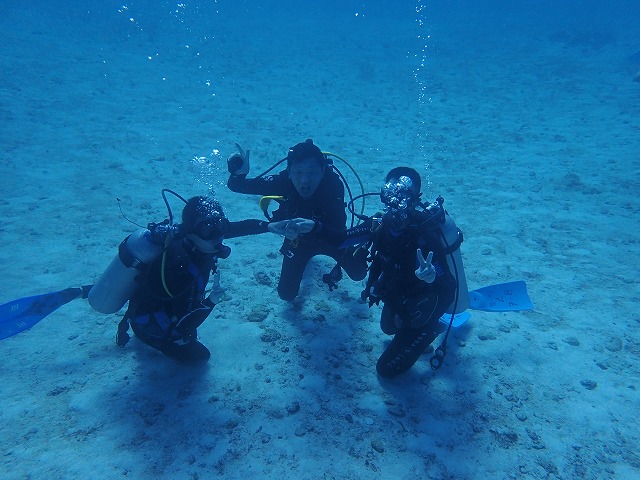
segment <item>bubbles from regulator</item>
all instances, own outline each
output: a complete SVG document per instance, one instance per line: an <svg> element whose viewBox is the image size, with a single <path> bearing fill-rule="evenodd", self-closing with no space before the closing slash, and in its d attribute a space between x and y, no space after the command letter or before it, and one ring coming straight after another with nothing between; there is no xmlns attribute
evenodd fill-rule
<svg viewBox="0 0 640 480"><path fill-rule="evenodd" d="M151 45L151 38L165 36L171 39L171 43L179 42L183 49L182 56L188 60L188 66L196 71L197 84L209 90L211 97L217 97L214 89L216 56L220 47L213 27L203 27L205 19L210 22L219 15L218 0L201 5L197 3L172 2L159 8L153 5L143 7L132 1L122 4L116 11L134 28L125 30L128 37L133 36L139 37L152 50L144 55L148 61L156 61L164 59L165 64L174 64L176 60L176 52L170 49L161 41L157 41L157 45ZM162 70L160 80L165 81L172 77ZM153 36L149 36L144 32L154 32Z"/></svg>
<svg viewBox="0 0 640 480"><path fill-rule="evenodd" d="M195 179L199 185L206 186L208 193L213 194L219 187L225 187L226 183L226 163L218 149L214 148L208 156L194 156L191 162L192 166L196 173Z"/></svg>
<svg viewBox="0 0 640 480"><path fill-rule="evenodd" d="M426 22L427 9L426 0L416 0L416 27L417 53L414 55L416 62L413 73L417 88L419 115L418 129L416 135L418 144L418 148L424 167L423 175L426 180L424 190L427 195L431 194L430 164L427 149L428 126L426 120L428 117L428 107L432 100L429 94L429 81L427 72L428 52L429 46L431 39Z"/></svg>
<svg viewBox="0 0 640 480"><path fill-rule="evenodd" d="M118 9L118 13L124 16L128 20L129 24L133 26L136 32L139 33L143 31L142 27L138 21L134 14L131 13L128 5L124 4ZM126 35L129 36L129 34Z"/></svg>

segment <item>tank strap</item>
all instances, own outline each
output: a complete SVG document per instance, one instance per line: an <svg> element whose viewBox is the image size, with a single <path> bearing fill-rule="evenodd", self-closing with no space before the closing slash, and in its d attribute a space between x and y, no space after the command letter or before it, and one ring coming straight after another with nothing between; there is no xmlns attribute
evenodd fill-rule
<svg viewBox="0 0 640 480"><path fill-rule="evenodd" d="M129 268L139 269L142 263L129 252L125 245L130 236L127 236L121 243L119 246L118 253L120 259L125 266Z"/></svg>
<svg viewBox="0 0 640 480"><path fill-rule="evenodd" d="M457 228L457 237L456 241L449 245L445 250L445 255L449 255L453 253L459 249L464 240L463 234L461 230Z"/></svg>

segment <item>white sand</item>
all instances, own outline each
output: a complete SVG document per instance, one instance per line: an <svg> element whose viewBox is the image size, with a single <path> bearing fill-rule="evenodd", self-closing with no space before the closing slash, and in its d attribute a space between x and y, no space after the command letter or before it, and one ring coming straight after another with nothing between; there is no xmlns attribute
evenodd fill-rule
<svg viewBox="0 0 640 480"><path fill-rule="evenodd" d="M201 340L213 351L209 367L187 370L133 339L122 351L112 341L120 315L98 315L82 300L71 302L26 332L0 342L0 434L2 479L210 479L404 479L639 478L638 432L640 343L638 306L640 147L640 84L631 80L638 68L624 58L639 48L638 7L626 1L614 8L591 2L581 8L536 2L534 6L507 7L504 3L427 2L425 28L417 27L414 1L380 9L369 2L328 2L270 7L220 1L210 8L169 5L154 9L137 2L124 12L97 3L75 10L51 2L22 12L19 5L5 5L1 16L0 173L3 248L0 252L1 302L93 282L110 262L121 239L135 228L118 214L117 196L127 217L140 224L166 218L159 189L169 187L188 197L214 189L231 219L261 218L256 199L227 191L225 159L236 141L252 150L253 174L264 170L305 137L351 161L370 192L376 190L389 167L404 163L422 171L427 199L441 194L465 236L463 251L470 288L519 279L526 280L536 311L517 313L472 312L472 320L453 334L443 369L431 372L426 354L409 373L391 382L377 380L374 365L387 340L378 327L379 308L368 309L355 301L363 285L346 279L330 294L320 279L333 265L323 258L311 263L295 305L280 302L275 291L280 264L279 238L269 235L228 241L234 252L220 267L228 295L200 330ZM420 87L413 77L422 55L417 35L431 33L425 67L417 73L429 101L420 102ZM259 284L254 276L261 272L272 278L272 286ZM373 199L366 209L371 214L380 206Z"/></svg>

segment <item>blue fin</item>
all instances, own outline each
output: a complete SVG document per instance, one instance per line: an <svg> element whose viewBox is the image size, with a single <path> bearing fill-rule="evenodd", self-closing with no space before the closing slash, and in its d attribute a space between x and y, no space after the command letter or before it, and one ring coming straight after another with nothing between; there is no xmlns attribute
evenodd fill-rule
<svg viewBox="0 0 640 480"><path fill-rule="evenodd" d="M485 287L475 290L469 292L470 302L470 309L494 312L499 312L533 310L533 305L528 295L525 282L523 281L514 281ZM468 311L464 311L455 315L452 324L452 328L458 328L470 319L471 315ZM451 314L445 314L440 318L440 322L448 326L451 320Z"/></svg>
<svg viewBox="0 0 640 480"><path fill-rule="evenodd" d="M638 50L632 54L628 57L631 62L640 64L640 50Z"/></svg>
<svg viewBox="0 0 640 480"><path fill-rule="evenodd" d="M528 295L525 282L523 281L514 281L485 287L475 290L469 292L470 300L470 308L476 310L499 312L533 310L533 305Z"/></svg>
<svg viewBox="0 0 640 480"><path fill-rule="evenodd" d="M82 288L69 288L61 291L17 299L0 306L0 340L10 337L30 328L55 310L76 298L82 295Z"/></svg>

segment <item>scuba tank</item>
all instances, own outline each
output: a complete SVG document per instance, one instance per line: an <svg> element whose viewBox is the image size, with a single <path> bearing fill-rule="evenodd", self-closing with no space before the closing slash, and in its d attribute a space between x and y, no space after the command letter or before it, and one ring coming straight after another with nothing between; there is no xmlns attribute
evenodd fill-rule
<svg viewBox="0 0 640 480"><path fill-rule="evenodd" d="M457 293L454 301L446 310L446 314L455 314L460 313L468 309L470 305L470 301L467 283L461 253L460 246L463 240L463 235L461 231L443 207L444 200L440 195L436 200L425 208L426 212L430 213L440 229L440 240L447 254L446 258L448 266L456 281Z"/></svg>
<svg viewBox="0 0 640 480"><path fill-rule="evenodd" d="M451 328L453 324L455 314L461 313L470 307L470 299L461 255L460 246L463 240L463 234L443 207L444 200L440 195L436 200L425 208L425 212L431 213L433 219L439 227L440 231L440 238L447 254L446 258L448 266L454 276L456 283L456 292L453 303L446 309L446 313L452 315L442 344L436 348L433 355L430 359L430 365L433 370L437 370L441 368L447 352L447 342Z"/></svg>
<svg viewBox="0 0 640 480"><path fill-rule="evenodd" d="M457 299L447 308L446 313L451 314L455 314L460 313L468 309L470 305L470 301L468 289L460 247L463 239L462 233L457 226L452 218L445 212L445 221L440 226L443 236L442 240L448 245L447 263L456 280L457 286Z"/></svg>
<svg viewBox="0 0 640 480"><path fill-rule="evenodd" d="M148 229L141 229L128 236L121 242L118 253L102 275L89 291L88 300L93 309L101 313L109 314L114 313L121 309L130 298L136 289L137 285L135 280L143 266L150 264L162 252L166 229L159 225L150 224Z"/></svg>

